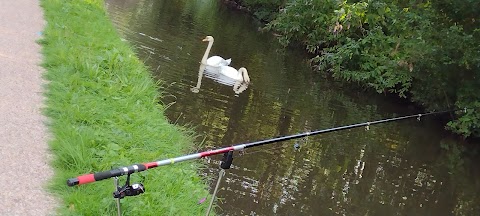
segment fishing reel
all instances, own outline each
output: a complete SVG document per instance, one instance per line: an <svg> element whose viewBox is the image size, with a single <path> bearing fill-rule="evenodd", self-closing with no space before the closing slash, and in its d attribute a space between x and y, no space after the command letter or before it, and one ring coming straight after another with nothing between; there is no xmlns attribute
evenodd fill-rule
<svg viewBox="0 0 480 216"><path fill-rule="evenodd" d="M143 184L139 183L135 183L131 185L130 184L130 175L129 173L127 177L126 183L125 185L121 187L117 187L117 189L114 193L113 191L113 197L117 199L121 199L125 197L126 196L136 196L141 194L145 192L145 188L144 188Z"/></svg>

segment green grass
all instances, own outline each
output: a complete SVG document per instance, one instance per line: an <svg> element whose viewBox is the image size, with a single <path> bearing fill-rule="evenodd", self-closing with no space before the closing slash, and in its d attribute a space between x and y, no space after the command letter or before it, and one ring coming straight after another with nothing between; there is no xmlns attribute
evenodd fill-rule
<svg viewBox="0 0 480 216"><path fill-rule="evenodd" d="M60 197L62 202L57 214L64 215L116 215L115 202L112 196L114 189L112 179L73 187L66 187L66 179L87 173L108 170L114 167L123 166L173 157L194 151L192 133L169 123L163 112L164 108L159 104L158 86L145 66L136 56L131 47L127 43L122 41L107 16L101 0L68 1L54 0L42 0L41 4L44 9L47 23L44 32L44 38L40 42L44 56L43 66L46 70L44 77L49 81L46 87L46 107L45 112L49 119L48 124L52 135L50 146L54 156L52 164L55 170L55 176L52 182L51 190ZM198 162L186 162L178 164L161 167L132 175L132 182L140 181L146 186L146 193L135 197L128 197L122 200L123 215L204 215L208 202L198 205L200 199L207 196L208 192L205 180L199 175L198 168L203 165ZM121 183L125 183L125 177L121 177Z"/></svg>

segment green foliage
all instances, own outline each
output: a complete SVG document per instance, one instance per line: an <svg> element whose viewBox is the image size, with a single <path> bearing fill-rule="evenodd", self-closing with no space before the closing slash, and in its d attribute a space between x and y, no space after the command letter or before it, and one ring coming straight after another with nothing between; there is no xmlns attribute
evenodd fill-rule
<svg viewBox="0 0 480 216"><path fill-rule="evenodd" d="M408 97L413 101L423 105L427 110L437 110L451 108L475 108L480 100L476 93L480 86L480 27L476 10L480 6L478 1L465 0L460 2L446 0L433 2L400 0L394 1L384 1L290 0L274 19L267 25L267 29L273 30L279 33L279 41L286 46L295 42L302 42L309 53L313 54L312 63L321 71L327 72L336 78L359 83L374 89L379 93L388 92L397 94L401 97ZM449 123L448 128L465 136L479 136L480 118L476 114L459 114L459 118Z"/></svg>
<svg viewBox="0 0 480 216"><path fill-rule="evenodd" d="M279 8L280 8L285 4L286 0L238 0L234 1L237 2L247 7L252 11L253 11L254 16L261 20L270 21L274 19L278 12Z"/></svg>
<svg viewBox="0 0 480 216"><path fill-rule="evenodd" d="M457 107L470 107L464 112L458 112L459 116L461 116L457 121L453 121L448 123L448 128L457 133L467 136L473 135L477 136L480 132L480 115L478 111L480 108L480 98L476 101L469 103L462 104L465 100L460 99L458 102Z"/></svg>
<svg viewBox="0 0 480 216"><path fill-rule="evenodd" d="M192 133L170 124L163 114L164 109L158 102L157 86L147 69L136 57L129 45L122 42L106 15L101 0L75 1L43 0L42 4L47 22L44 34L44 38L41 42L45 58L43 65L46 70L45 78L49 81L46 90L47 99L45 112L49 118L49 124L52 135L50 146L54 156L55 177L51 189L62 197L63 203L59 211L61 215L112 215L116 212L115 203L112 197L113 183L109 180L70 188L66 186L66 179L86 173L108 170L115 167L151 161L180 155L193 150L191 145ZM197 170L201 165L196 163L184 163L173 166L169 166L134 175L132 180L144 182L147 192L141 196L121 201L126 215L197 215L205 213L206 205L198 205L197 202L208 194L204 180L198 175ZM126 178L121 178L122 185Z"/></svg>
<svg viewBox="0 0 480 216"><path fill-rule="evenodd" d="M318 48L335 36L328 34L329 30L328 27L331 23L331 18L327 12L328 11L333 11L335 5L335 1L331 1L325 1L320 3L320 1L310 1L302 2L292 1L287 3L286 7L282 9L276 19L267 25L267 29L271 29L280 32L282 35L278 38L282 44L287 45L291 42L296 41L303 41L310 52L316 52Z"/></svg>

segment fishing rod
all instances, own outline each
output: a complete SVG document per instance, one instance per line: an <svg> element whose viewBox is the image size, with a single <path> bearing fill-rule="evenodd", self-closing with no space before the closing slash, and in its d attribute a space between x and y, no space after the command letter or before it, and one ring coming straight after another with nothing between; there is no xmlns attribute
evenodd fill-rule
<svg viewBox="0 0 480 216"><path fill-rule="evenodd" d="M176 163L184 161L202 158L233 151L237 151L249 148L268 144L278 142L326 133L349 129L360 127L364 127L368 130L370 125L402 120L411 118L415 118L419 119L424 116L435 115L457 111L461 110L449 110L445 111L441 111L419 114L405 116L385 119L337 127L314 131L274 138L226 147L182 156L163 160L132 165L111 170L87 174L68 179L66 184L71 187L77 185L86 184L114 177L126 175L130 176L130 174L143 171L157 167ZM136 193L143 193L144 189L137 191L127 187L123 191L127 193L127 196L132 196L139 195ZM466 112L467 108L463 109L460 109Z"/></svg>

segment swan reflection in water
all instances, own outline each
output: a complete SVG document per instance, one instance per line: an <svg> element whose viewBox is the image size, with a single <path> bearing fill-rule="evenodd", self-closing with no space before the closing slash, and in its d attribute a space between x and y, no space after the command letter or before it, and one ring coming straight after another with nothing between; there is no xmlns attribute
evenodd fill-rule
<svg viewBox="0 0 480 216"><path fill-rule="evenodd" d="M233 86L233 90L237 96L238 95L247 89L250 82L250 77L249 79L248 73L246 69L242 67L238 71L234 68L229 66L222 66L218 67L204 64L201 63L199 68L198 75L197 85L190 90L193 92L198 93L201 86L202 78L205 77L213 80L218 83L229 86ZM230 74L227 73L230 72Z"/></svg>

